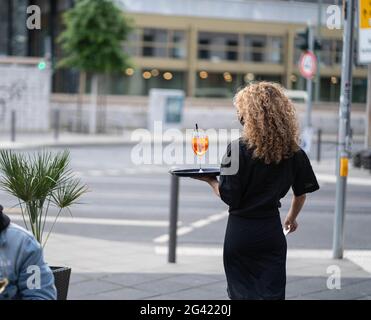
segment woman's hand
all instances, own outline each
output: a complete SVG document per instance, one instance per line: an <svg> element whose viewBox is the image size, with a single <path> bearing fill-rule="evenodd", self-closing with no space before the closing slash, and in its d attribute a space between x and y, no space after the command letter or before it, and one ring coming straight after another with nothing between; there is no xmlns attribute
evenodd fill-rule
<svg viewBox="0 0 371 320"><path fill-rule="evenodd" d="M284 225L285 230L289 229L289 233L291 233L295 231L298 227L298 222L297 224L296 219L304 204L306 199L306 195L304 194L302 195L293 197L290 209L285 220Z"/></svg>
<svg viewBox="0 0 371 320"><path fill-rule="evenodd" d="M191 177L194 179L207 182L207 183L211 184L213 180L216 180L217 182L217 178L214 176L193 176L195 177Z"/></svg>
<svg viewBox="0 0 371 320"><path fill-rule="evenodd" d="M289 233L291 233L295 231L298 227L298 222L297 224L296 219L294 219L289 215L288 214L284 222L284 228L285 230L289 230Z"/></svg>
<svg viewBox="0 0 371 320"><path fill-rule="evenodd" d="M220 197L219 188L219 184L218 180L216 176L194 176L193 179L204 181L208 183L212 188L215 194L219 197Z"/></svg>

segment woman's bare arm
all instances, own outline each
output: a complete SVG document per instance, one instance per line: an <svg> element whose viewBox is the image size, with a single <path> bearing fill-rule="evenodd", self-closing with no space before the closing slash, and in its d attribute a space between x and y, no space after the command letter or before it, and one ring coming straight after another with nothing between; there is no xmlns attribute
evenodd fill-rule
<svg viewBox="0 0 371 320"><path fill-rule="evenodd" d="M194 179L195 179L207 182L211 187L216 195L219 197L220 197L219 188L219 182L217 178L215 177L194 177Z"/></svg>
<svg viewBox="0 0 371 320"><path fill-rule="evenodd" d="M296 196L294 195L292 200L291 205L289 212L286 217L284 224L285 229L290 229L289 233L293 232L297 229L298 225L296 221L296 219L304 205L306 199L306 195L305 194L300 196Z"/></svg>
<svg viewBox="0 0 371 320"><path fill-rule="evenodd" d="M215 176L214 178L207 181L209 185L210 185L214 192L219 198L220 196L219 187L219 183L217 178Z"/></svg>

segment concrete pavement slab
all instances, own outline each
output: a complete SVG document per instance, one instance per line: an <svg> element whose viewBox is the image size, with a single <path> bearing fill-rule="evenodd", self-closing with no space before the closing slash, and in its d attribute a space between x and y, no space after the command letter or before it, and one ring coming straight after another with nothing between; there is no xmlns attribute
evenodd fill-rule
<svg viewBox="0 0 371 320"><path fill-rule="evenodd" d="M46 252L47 261L52 262L58 260L59 264L63 261L63 256L74 271L70 287L69 299L220 299L228 299L225 290L226 285L221 256L203 256L179 255L177 264L167 264L165 255L159 255L155 253L154 244L111 241L66 235L55 234L48 245ZM288 257L287 266L287 299L357 299L371 296L371 279L370 274L357 265L347 259L337 260L326 258L326 254L319 250L311 250L308 254L297 252ZM341 290L329 290L326 285L328 277L327 266L338 265L342 273ZM80 251L84 253L83 258L76 254L69 255ZM94 246L100 250L93 250ZM127 256L125 249L129 252ZM109 258L113 255L114 259Z"/></svg>

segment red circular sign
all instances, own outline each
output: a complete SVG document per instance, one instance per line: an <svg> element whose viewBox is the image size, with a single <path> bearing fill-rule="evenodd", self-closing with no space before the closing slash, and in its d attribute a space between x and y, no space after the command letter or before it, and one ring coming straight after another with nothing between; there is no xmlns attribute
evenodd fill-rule
<svg viewBox="0 0 371 320"><path fill-rule="evenodd" d="M301 55L299 62L299 70L301 74L304 78L311 79L312 79L315 74L316 74L317 68L317 60L315 55L311 51L307 51Z"/></svg>

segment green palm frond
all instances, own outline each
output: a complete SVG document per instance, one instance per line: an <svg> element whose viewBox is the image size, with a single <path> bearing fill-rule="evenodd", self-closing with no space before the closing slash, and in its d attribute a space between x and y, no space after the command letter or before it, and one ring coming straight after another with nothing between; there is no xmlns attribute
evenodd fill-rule
<svg viewBox="0 0 371 320"><path fill-rule="evenodd" d="M68 151L60 152L54 155L50 152L42 152L31 154L27 156L21 153L17 153L7 150L2 150L0 153L0 187L10 194L18 198L24 220L27 221L31 229L37 240L41 243L43 236L46 218L51 204L60 209L57 218L63 209L67 209L74 204L76 204L79 198L87 191L87 187L82 184L80 180L75 178L69 166L70 162L70 155Z"/></svg>
<svg viewBox="0 0 371 320"><path fill-rule="evenodd" d="M52 201L57 207L62 208L67 208L71 206L76 203L76 202L82 195L88 191L87 186L82 184L79 179L71 179L64 183L60 186L56 188L52 194Z"/></svg>

